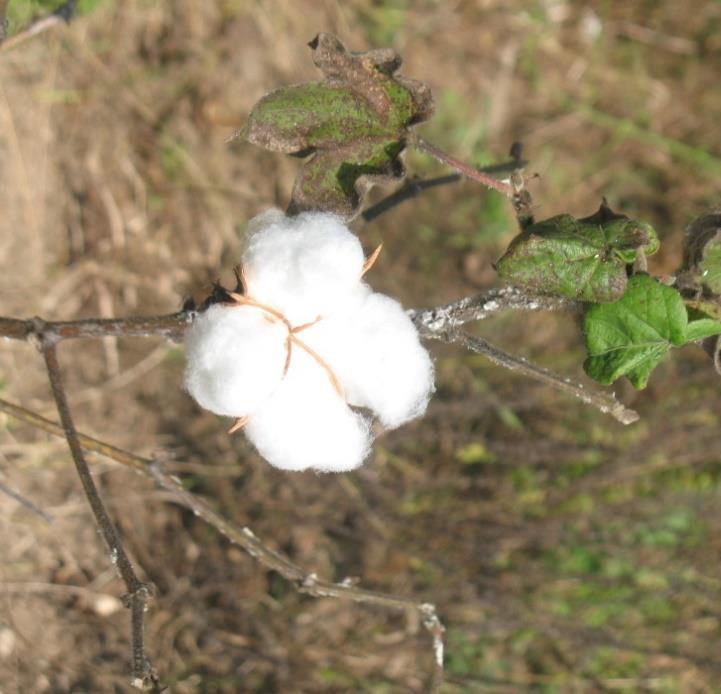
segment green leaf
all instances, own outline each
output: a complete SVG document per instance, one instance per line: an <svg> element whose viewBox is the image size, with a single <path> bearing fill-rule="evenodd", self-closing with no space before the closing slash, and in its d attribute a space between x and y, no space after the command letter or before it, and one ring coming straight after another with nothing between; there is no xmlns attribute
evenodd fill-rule
<svg viewBox="0 0 721 694"><path fill-rule="evenodd" d="M395 74L401 63L400 57L389 48L351 54L332 34L320 33L311 44L315 64L326 75L324 80L286 87L267 94L255 105L241 134L250 142L271 150L308 157L296 180L289 209L291 214L310 209L333 212L349 219L359 212L362 195L371 185L381 185L404 176L404 169L400 158L410 126L431 117L433 106L432 95L426 85Z"/></svg>
<svg viewBox="0 0 721 694"><path fill-rule="evenodd" d="M604 303L614 301L623 296L627 282L626 266L634 261L638 251L643 250L647 256L658 250L659 242L654 230L648 223L635 221L612 212L604 203L595 215L580 220L565 214L531 225L515 238L496 266L499 275L509 282L548 294L556 294L583 301Z"/></svg>
<svg viewBox="0 0 721 694"><path fill-rule="evenodd" d="M711 336L721 334L721 322L710 318L702 318L688 323L686 334L686 341L689 342L699 341Z"/></svg>
<svg viewBox="0 0 721 694"><path fill-rule="evenodd" d="M664 285L647 275L637 274L629 280L626 292L621 299L611 304L598 304L589 308L584 318L584 332L589 356L583 365L588 376L607 386L625 374L636 388L644 388L651 373L672 346L679 347L690 339L687 333L688 315L682 298L677 289Z"/></svg>

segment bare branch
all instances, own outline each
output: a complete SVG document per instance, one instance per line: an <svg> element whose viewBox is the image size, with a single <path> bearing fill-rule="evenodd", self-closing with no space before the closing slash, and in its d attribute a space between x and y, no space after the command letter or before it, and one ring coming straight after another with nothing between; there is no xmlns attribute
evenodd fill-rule
<svg viewBox="0 0 721 694"><path fill-rule="evenodd" d="M39 343L45 361L52 392L62 424L62 431L68 443L76 469L97 524L110 551L111 561L116 567L126 587L128 594L125 599L131 611L132 683L136 688L155 692L160 691L158 679L146 654L144 643L144 613L151 594L150 587L139 580L122 544L116 529L98 492L89 470L74 424L64 389L58 361L55 341L40 332Z"/></svg>
<svg viewBox="0 0 721 694"><path fill-rule="evenodd" d="M470 322L482 320L498 312L509 310L531 311L578 310L580 303L566 298L531 294L517 287L510 286L497 289L491 289L484 293L469 297L442 306L429 309L410 309L408 313L422 336L434 338L439 333L453 329Z"/></svg>
<svg viewBox="0 0 721 694"><path fill-rule="evenodd" d="M0 491L16 501L49 523L53 522L53 518L19 493L0 481Z"/></svg>
<svg viewBox="0 0 721 694"><path fill-rule="evenodd" d="M446 153L417 135L413 134L408 138L408 144L428 154L443 163L450 166L463 175L488 187L504 194L510 198L514 195L513 187L507 183L502 182L485 173L481 170L465 163Z"/></svg>
<svg viewBox="0 0 721 694"><path fill-rule="evenodd" d="M459 173L455 173L428 179L408 178L400 188L364 211L361 216L365 222L371 222L398 205L417 196L426 190L460 181L464 177ZM511 161L478 168L477 171L489 174L510 173L527 163L516 159Z"/></svg>
<svg viewBox="0 0 721 694"><path fill-rule="evenodd" d="M116 319L83 319L68 321L43 321L39 319L22 320L0 317L0 337L23 340L30 339L37 334L39 324L44 336L58 342L66 339L81 338L98 338L110 336L121 336L126 337L135 336L144 337L157 336L176 341L181 341L188 324L193 321L194 311L183 310L178 312L166 315L143 317L131 317Z"/></svg>
<svg viewBox="0 0 721 694"><path fill-rule="evenodd" d="M421 179L413 177L407 178L400 188L365 210L361 215L364 221L369 222L375 220L383 214L405 201L414 198L425 190L460 181L462 176L456 173L428 179Z"/></svg>
<svg viewBox="0 0 721 694"><path fill-rule="evenodd" d="M372 591L357 587L350 581L333 582L325 580L295 564L282 554L268 547L247 526L240 527L230 522L214 511L202 498L185 490L179 478L166 474L160 462L141 457L80 433L76 433L77 440L83 449L97 453L129 467L155 481L157 485L171 494L173 502L187 508L217 530L233 543L238 545L265 567L276 571L293 584L299 592L316 597L329 597L374 605L395 610L412 610L418 612L433 641L435 669L433 679L433 691L441 686L443 671L443 627L437 615L434 605L399 596ZM54 422L24 408L0 399L0 410L20 420L57 436L64 436L64 429Z"/></svg>
<svg viewBox="0 0 721 694"><path fill-rule="evenodd" d="M458 330L436 335L437 338L449 342L456 342L477 353L482 354L498 365L551 386L556 389L576 397L586 404L593 406L603 413L609 414L618 421L626 425L633 423L639 419L638 413L626 407L616 399L614 395L585 389L582 384L573 383L568 379L562 377L549 370L531 363L524 359L509 354L492 345L485 340L462 331Z"/></svg>
<svg viewBox="0 0 721 694"><path fill-rule="evenodd" d="M0 336L4 337L8 339L25 340L32 334L33 330L32 320L22 320L10 318L0 317Z"/></svg>
<svg viewBox="0 0 721 694"><path fill-rule="evenodd" d="M484 319L497 312L507 310L535 311L540 310L578 310L581 304L568 298L530 294L516 287L492 289L483 294L462 299L444 306L425 310L410 310L408 313L422 336L426 338L459 343L476 352L483 354L496 364L543 382L571 395L613 417L624 424L629 424L638 420L639 416L635 411L628 409L611 394L585 389L583 385L574 383L548 370L530 363L524 359L509 354L482 339L459 330L466 323Z"/></svg>
<svg viewBox="0 0 721 694"><path fill-rule="evenodd" d="M185 331L196 315L194 310L184 310L171 314L155 316L112 319L83 319L67 321L44 321L36 318L24 320L0 317L0 337L19 340L35 339L40 325L44 335L58 342L66 339L87 338L99 338L109 336L129 337L133 336L146 337L158 336L174 341L182 341ZM578 302L564 298L531 294L515 286L497 289L492 289L485 293L470 297L439 307L427 309L412 309L408 312L422 335L428 335L473 321L482 320L495 313L506 310L576 310L579 306Z"/></svg>
<svg viewBox="0 0 721 694"><path fill-rule="evenodd" d="M459 341L455 336L459 327L470 322L481 320L501 311L510 310L526 311L553 310L575 311L580 309L581 303L567 298L528 293L515 286L494 289L441 306L429 309L410 309L408 313L423 338L438 339L452 342ZM55 342L73 338L96 338L109 335L120 336L158 336L173 340L181 340L185 331L196 315L195 310L187 309L172 314L148 317L116 319L90 319L71 321L45 322L39 319L23 320L0 317L0 337L23 340L37 340L41 334ZM559 376L547 372L551 377L542 379L580 398L584 402L595 406L627 424L637 420L639 416L631 410L626 410L612 395L584 390L581 385L572 385ZM498 350L499 354L505 355L505 361L495 361L509 369L508 363L519 364L513 368L539 380L538 372L546 371Z"/></svg>

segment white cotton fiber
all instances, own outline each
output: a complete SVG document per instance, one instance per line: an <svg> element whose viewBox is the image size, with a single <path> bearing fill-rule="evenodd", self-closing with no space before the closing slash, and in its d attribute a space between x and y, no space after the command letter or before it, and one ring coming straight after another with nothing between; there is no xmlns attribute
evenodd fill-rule
<svg viewBox="0 0 721 694"><path fill-rule="evenodd" d="M278 468L289 470L304 470L310 468L326 472L343 472L359 467L370 451L369 423L360 415L351 410L332 385L325 371L303 351L294 349L292 368L278 389L250 419L245 429L247 436L266 460Z"/></svg>
<svg viewBox="0 0 721 694"><path fill-rule="evenodd" d="M352 311L322 322L305 336L309 344L325 355L344 386L348 403L373 410L386 428L394 428L423 414L433 390L434 369L429 354L421 344L415 327L400 303L384 295L367 291Z"/></svg>
<svg viewBox="0 0 721 694"><path fill-rule="evenodd" d="M242 263L251 293L258 301L272 305L284 314L294 326L334 312L358 283L362 273L364 254L359 240L347 229L339 218L331 214L306 213L290 218L267 212L252 228L247 248L242 257ZM260 227L264 220L268 223Z"/></svg>
<svg viewBox="0 0 721 694"><path fill-rule="evenodd" d="M360 243L336 216L322 213L305 213L289 219L276 210L254 219L249 226L249 240L242 259L248 294L234 305L214 305L197 317L187 336L186 388L202 407L223 415L247 419L244 432L266 460L280 469L340 472L358 468L371 450L370 419L352 408L365 408L390 429L423 414L433 389L433 366L413 324L397 301L372 291L362 280L365 260Z"/></svg>
<svg viewBox="0 0 721 694"><path fill-rule="evenodd" d="M261 311L255 308L215 304L197 317L186 336L186 351L187 363L185 377L186 389L202 407L220 415L242 417L257 409L276 387L282 378L286 352L285 343L287 332L281 324L269 322Z"/></svg>

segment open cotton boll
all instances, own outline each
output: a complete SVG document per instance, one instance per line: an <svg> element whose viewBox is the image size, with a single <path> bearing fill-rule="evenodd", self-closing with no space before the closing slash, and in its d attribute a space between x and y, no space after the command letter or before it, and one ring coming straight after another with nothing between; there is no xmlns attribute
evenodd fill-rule
<svg viewBox="0 0 721 694"><path fill-rule="evenodd" d="M287 331L282 324L269 322L261 311L255 308L215 304L198 316L186 334L186 358L185 385L187 390L202 407L220 415L242 417L257 409L281 381L286 357L285 343Z"/></svg>
<svg viewBox="0 0 721 694"><path fill-rule="evenodd" d="M291 367L278 388L249 419L245 429L246 434L262 456L272 465L281 469L297 471L313 469L325 472L345 472L359 467L370 452L370 423L349 408L333 386L326 371L304 351L294 348Z"/></svg>
<svg viewBox="0 0 721 694"><path fill-rule="evenodd" d="M248 438L269 463L284 470L348 471L360 466L371 450L371 418L354 411L353 406L368 409L390 429L424 413L433 387L433 366L413 324L397 301L373 292L361 279L367 268L360 242L334 215L307 212L291 219L275 210L252 220L242 266L243 293L228 293L234 304L213 305L198 317L187 333L186 388L200 405L216 413L238 418L233 430L243 427Z"/></svg>
<svg viewBox="0 0 721 694"><path fill-rule="evenodd" d="M371 409L386 427L394 428L424 413L433 390L434 370L430 356L420 342L416 329L400 303L382 294L372 293L368 289L358 296L360 302L349 312L321 322L304 335L304 339L326 359L342 383L349 403Z"/></svg>
<svg viewBox="0 0 721 694"><path fill-rule="evenodd" d="M295 326L336 312L360 280L365 259L361 245L356 236L349 231L338 217L327 213L309 212L290 218L271 211L257 218L249 225L250 237L242 259L245 274L251 294L258 301L275 307Z"/></svg>

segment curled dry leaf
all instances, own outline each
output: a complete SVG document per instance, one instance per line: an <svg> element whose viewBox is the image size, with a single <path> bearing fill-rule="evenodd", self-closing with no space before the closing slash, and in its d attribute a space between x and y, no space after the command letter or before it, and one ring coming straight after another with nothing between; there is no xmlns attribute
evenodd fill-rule
<svg viewBox="0 0 721 694"><path fill-rule="evenodd" d="M678 278L678 282L681 289L693 290L708 297L721 298L721 208L697 218L688 227L684 242L684 253L683 266Z"/></svg>
<svg viewBox="0 0 721 694"><path fill-rule="evenodd" d="M701 316L721 321L721 209L716 209L695 219L687 228L684 244L683 264L676 277L676 285L684 297L684 301L689 309L697 312Z"/></svg>
<svg viewBox="0 0 721 694"><path fill-rule="evenodd" d="M716 337L713 345L712 356L714 364L715 369L717 374L721 375L721 337Z"/></svg>
<svg viewBox="0 0 721 694"><path fill-rule="evenodd" d="M349 52L333 34L321 33L310 44L315 64L325 75L324 80L288 86L269 93L255 105L244 128L238 133L248 141L270 150L307 157L296 179L289 208L291 215L308 210L332 212L348 220L358 215L363 194L373 185L383 185L404 176L404 168L401 158L409 128L429 118L433 111L433 98L428 86L395 74L402 62L400 56L392 49L379 49L361 53Z"/></svg>

